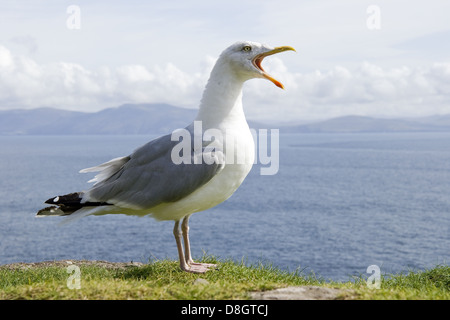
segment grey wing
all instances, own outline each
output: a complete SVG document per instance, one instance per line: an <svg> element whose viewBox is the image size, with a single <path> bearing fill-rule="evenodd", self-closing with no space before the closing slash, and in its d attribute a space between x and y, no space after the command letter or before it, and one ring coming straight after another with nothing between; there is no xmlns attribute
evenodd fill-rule
<svg viewBox="0 0 450 320"><path fill-rule="evenodd" d="M165 202L174 202L187 196L206 183L224 168L224 156L222 150L203 148L199 154L193 152L188 163L175 164L172 158L172 148L180 142L171 140L171 135L166 135L152 141L136 150L128 157L118 158L97 167L83 170L83 172L102 171L95 179L96 183L90 190L86 191L83 197L83 202L87 201L106 202L121 207L140 210L150 208ZM201 157L208 160L194 165L194 157ZM108 173L102 176L103 170Z"/></svg>

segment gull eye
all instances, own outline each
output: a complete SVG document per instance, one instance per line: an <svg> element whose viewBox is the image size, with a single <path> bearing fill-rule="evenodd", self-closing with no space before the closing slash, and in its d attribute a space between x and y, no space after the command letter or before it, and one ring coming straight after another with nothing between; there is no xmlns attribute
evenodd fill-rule
<svg viewBox="0 0 450 320"><path fill-rule="evenodd" d="M251 46L246 45L246 46L243 47L242 51L246 52L250 52L252 50Z"/></svg>

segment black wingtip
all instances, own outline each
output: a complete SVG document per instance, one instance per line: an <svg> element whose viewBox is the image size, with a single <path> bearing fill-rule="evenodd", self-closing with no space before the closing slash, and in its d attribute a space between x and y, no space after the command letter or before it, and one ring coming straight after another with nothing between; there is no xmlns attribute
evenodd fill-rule
<svg viewBox="0 0 450 320"><path fill-rule="evenodd" d="M81 201L82 197L82 193L80 192L76 192L65 195L53 197L44 202L48 204L58 205L63 204L68 206L75 205L79 205Z"/></svg>
<svg viewBox="0 0 450 320"><path fill-rule="evenodd" d="M58 197L54 197L52 198L51 198L45 201L45 203L50 204L54 204L55 203L54 200L55 199Z"/></svg>
<svg viewBox="0 0 450 320"><path fill-rule="evenodd" d="M111 204L104 202L87 202L81 203L83 192L76 192L65 195L53 197L44 202L53 206L51 206L43 209L38 212L37 216L62 215L69 215L83 207L94 206L106 206Z"/></svg>
<svg viewBox="0 0 450 320"><path fill-rule="evenodd" d="M52 206L39 210L38 213L36 215L36 217L53 216L60 216L67 215L69 214L65 212L59 207Z"/></svg>

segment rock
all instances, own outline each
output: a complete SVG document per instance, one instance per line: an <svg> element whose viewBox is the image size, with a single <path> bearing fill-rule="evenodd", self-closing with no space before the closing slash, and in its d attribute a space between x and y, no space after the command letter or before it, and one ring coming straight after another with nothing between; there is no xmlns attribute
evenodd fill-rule
<svg viewBox="0 0 450 320"><path fill-rule="evenodd" d="M340 299L340 296L347 292L339 289L314 286L298 286L292 287L281 288L273 290L260 292L251 292L250 295L252 299L259 300L333 300Z"/></svg>
<svg viewBox="0 0 450 320"><path fill-rule="evenodd" d="M201 278L197 278L197 279L193 281L193 285L205 285L210 283L205 279Z"/></svg>
<svg viewBox="0 0 450 320"><path fill-rule="evenodd" d="M1 265L0 268L13 269L26 269L44 267L66 267L70 265L84 266L88 266L92 265L112 269L122 269L132 267L136 267L143 266L143 263L135 262L112 262L97 260L63 260L61 261L47 261L32 263L16 263Z"/></svg>

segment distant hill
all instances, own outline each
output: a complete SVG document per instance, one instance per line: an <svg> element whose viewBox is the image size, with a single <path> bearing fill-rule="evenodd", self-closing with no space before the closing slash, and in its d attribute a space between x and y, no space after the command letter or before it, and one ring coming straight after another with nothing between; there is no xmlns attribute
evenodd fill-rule
<svg viewBox="0 0 450 320"><path fill-rule="evenodd" d="M166 104L125 104L116 108L110 108L94 113L79 112L48 108L41 108L29 110L12 110L0 111L0 135L79 135L116 134L120 135L129 134L158 134L171 133L174 129L186 127L196 116L198 110L182 108ZM341 133L364 132L403 132L450 131L450 115L442 115L429 117L409 119L386 119L358 116L348 116L331 119L314 123L282 127L274 125L266 125L249 121L249 126L254 129L263 128L279 128L281 133Z"/></svg>
<svg viewBox="0 0 450 320"><path fill-rule="evenodd" d="M441 116L436 116L420 118L398 119L385 119L361 116L348 116L340 117L314 123L285 127L281 129L281 132L288 133L345 133L368 132L425 132L446 131L450 131L450 115L443 115Z"/></svg>
<svg viewBox="0 0 450 320"><path fill-rule="evenodd" d="M150 134L171 132L176 128L181 128L187 126L196 116L197 110L181 108L165 104L126 104L116 108L109 108L95 113L91 113L67 111L56 109L44 108L29 110L14 110L0 111L0 134L5 135L16 135L20 134L39 135L72 135L105 134Z"/></svg>

